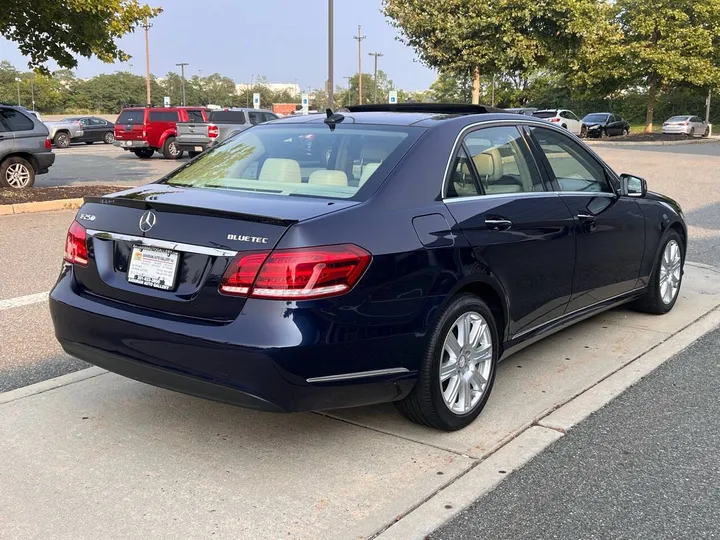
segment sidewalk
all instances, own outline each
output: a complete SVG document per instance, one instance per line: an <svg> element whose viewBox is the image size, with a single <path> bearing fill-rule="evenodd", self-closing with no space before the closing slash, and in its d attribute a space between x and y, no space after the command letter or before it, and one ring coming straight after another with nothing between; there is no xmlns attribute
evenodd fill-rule
<svg viewBox="0 0 720 540"><path fill-rule="evenodd" d="M64 539L127 538L335 539L390 538L422 538L463 507L455 502L447 509L443 497L462 482L480 490L476 475L493 483L500 474L485 475L483 467L498 463L508 473L518 466L518 456L527 460L563 434L537 424L561 406L570 407L581 394L626 366L631 370L649 354L659 363L671 356L661 351L673 349L709 330L701 318L720 306L720 275L715 269L688 264L681 296L673 312L660 318L620 309L595 317L533 345L499 365L496 387L482 416L467 429L447 435L409 423L388 405L315 414L275 415L232 407L162 390L97 370L87 370L0 395L0 537L15 540L42 538ZM439 505L441 522L427 521L405 533L403 526L429 516L426 505Z"/></svg>
<svg viewBox="0 0 720 540"><path fill-rule="evenodd" d="M490 494L431 535L431 540L474 540L482 538L497 540L575 539L699 539L720 537L720 453L720 329L705 336L576 428Z"/></svg>

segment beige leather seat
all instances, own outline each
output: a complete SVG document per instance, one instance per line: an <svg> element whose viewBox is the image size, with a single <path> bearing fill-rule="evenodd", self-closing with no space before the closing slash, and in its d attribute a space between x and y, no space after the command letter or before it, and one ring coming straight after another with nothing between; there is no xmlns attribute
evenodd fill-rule
<svg viewBox="0 0 720 540"><path fill-rule="evenodd" d="M331 185L347 187L348 183L347 175L344 171L336 170L317 170L311 174L308 180L308 184Z"/></svg>
<svg viewBox="0 0 720 540"><path fill-rule="evenodd" d="M381 163L369 163L364 165L362 169L359 185L362 186L379 167L380 167Z"/></svg>
<svg viewBox="0 0 720 540"><path fill-rule="evenodd" d="M260 172L259 181L275 182L302 183L302 177L299 163L295 160L279 158L268 158L264 163Z"/></svg>
<svg viewBox="0 0 720 540"><path fill-rule="evenodd" d="M485 190L486 194L505 193L514 193L523 191L521 186L513 184L496 184L504 175L503 164L501 154L497 148L491 148L474 156L473 160Z"/></svg>

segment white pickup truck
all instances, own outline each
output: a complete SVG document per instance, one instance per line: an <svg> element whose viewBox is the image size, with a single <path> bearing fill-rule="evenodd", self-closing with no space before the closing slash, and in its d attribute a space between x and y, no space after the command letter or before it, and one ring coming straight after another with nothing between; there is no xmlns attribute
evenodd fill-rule
<svg viewBox="0 0 720 540"><path fill-rule="evenodd" d="M78 121L64 121L50 122L44 122L45 126L48 128L49 134L48 138L52 141L54 146L58 148L65 148L69 147L72 140L73 139L84 136L84 132L82 124Z"/></svg>
<svg viewBox="0 0 720 540"><path fill-rule="evenodd" d="M233 108L231 109L220 109L210 111L207 123L197 122L177 123L176 127L177 131L176 146L180 151L187 151L192 158L196 155L255 125L279 118L270 111L258 109Z"/></svg>

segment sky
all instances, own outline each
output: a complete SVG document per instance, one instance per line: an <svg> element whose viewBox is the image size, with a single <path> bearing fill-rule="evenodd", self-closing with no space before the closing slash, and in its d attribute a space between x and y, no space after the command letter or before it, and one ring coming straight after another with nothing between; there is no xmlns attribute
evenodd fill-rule
<svg viewBox="0 0 720 540"><path fill-rule="evenodd" d="M265 75L271 83L299 83L302 87L323 88L327 77L327 0L306 0L302 2L287 0L203 0L145 0L152 5L161 5L165 11L152 21L153 27L150 31L151 72L157 76L181 69L174 64L187 61L186 78L198 74L205 76L217 72L234 79L236 83L248 82L251 76ZM398 87L409 91L427 89L435 79L435 73L415 61L414 51L396 40L397 32L380 12L381 0L334 0L334 84L345 84L343 77L358 73L357 25L362 25L362 54L363 72L371 73L375 62L368 52L381 52L384 56L379 58L379 68L385 71ZM119 70L128 70L144 76L144 33L142 29L119 40L121 49L134 57L125 64L106 64L96 59L79 58L76 76L83 78ZM27 61L12 42L0 38L0 60L8 60L20 70L27 70ZM52 62L49 69L57 69Z"/></svg>

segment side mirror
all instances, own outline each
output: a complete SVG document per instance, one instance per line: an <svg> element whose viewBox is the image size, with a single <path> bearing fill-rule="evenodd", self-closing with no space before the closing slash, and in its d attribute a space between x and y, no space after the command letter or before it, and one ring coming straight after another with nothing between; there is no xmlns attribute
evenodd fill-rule
<svg viewBox="0 0 720 540"><path fill-rule="evenodd" d="M646 196L647 192L647 183L645 179L629 174L621 174L620 178L621 180L621 195L641 198Z"/></svg>

